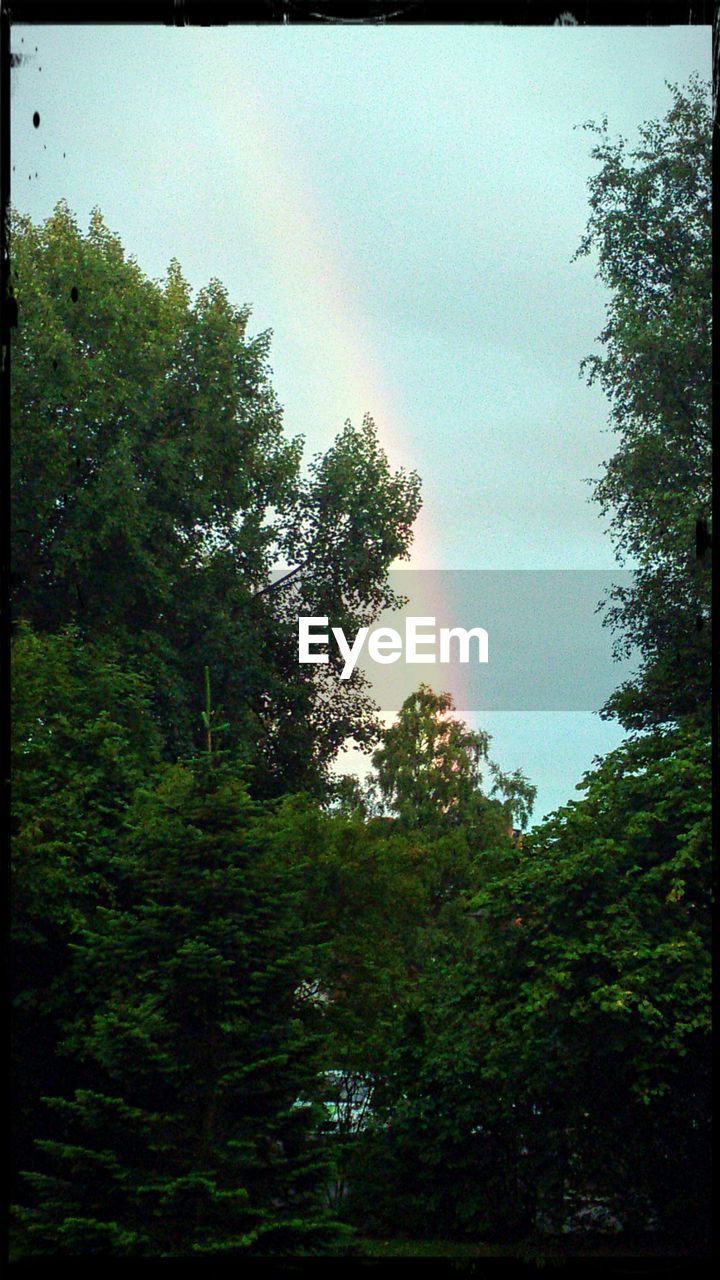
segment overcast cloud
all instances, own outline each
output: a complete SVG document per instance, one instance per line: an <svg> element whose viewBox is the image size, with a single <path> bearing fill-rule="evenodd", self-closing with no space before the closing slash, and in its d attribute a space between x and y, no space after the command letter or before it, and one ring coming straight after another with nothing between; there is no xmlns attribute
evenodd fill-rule
<svg viewBox="0 0 720 1280"><path fill-rule="evenodd" d="M84 228L94 205L149 275L161 278L175 256L194 288L220 277L236 304L253 304L253 330L274 329L271 363L289 434L304 433L309 453L326 448L346 418L372 412L393 461L421 472L424 495L414 566L453 569L611 569L615 560L585 483L612 450L604 398L578 378L578 367L602 326L604 298L589 261L570 263L586 223L591 136L576 126L607 113L612 131L633 135L642 120L663 115L669 103L665 80L684 82L695 69L710 78L711 28L275 27L215 29L15 27L12 48L26 57L13 74L12 202L38 220L65 197ZM584 769L621 736L590 713L527 713L486 716L501 765L523 768L540 787L538 816L567 799Z"/></svg>

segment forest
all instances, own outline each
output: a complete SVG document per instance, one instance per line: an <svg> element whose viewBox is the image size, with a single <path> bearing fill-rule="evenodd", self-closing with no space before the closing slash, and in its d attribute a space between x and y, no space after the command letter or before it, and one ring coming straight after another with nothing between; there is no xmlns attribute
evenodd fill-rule
<svg viewBox="0 0 720 1280"><path fill-rule="evenodd" d="M346 422L325 454L304 461L302 439L288 437L270 376L270 335L249 336L250 308L238 308L217 279L193 295L176 260L162 281L149 280L96 210L86 233L63 202L42 225L12 212L11 285L19 316L12 337L12 1249L14 1258L373 1255L531 1247L603 1237L664 1252L705 1253L709 1242L710 1016L710 109L707 85L670 86L667 116L643 127L634 143L615 139L606 121L588 127L596 169L578 257L591 255L608 297L605 326L583 372L608 398L612 450L592 495L634 580L603 604L619 652L633 646L642 662L601 711L624 727L623 743L567 788L577 796L529 830L535 789L520 767L508 774L494 762L489 735L467 728L446 692L422 683L385 727L366 679L330 645L327 664L299 664L297 616L332 618L350 638L397 602L387 580L391 564L407 556L422 497L419 476L390 466L374 421ZM337 772L337 756L350 740L372 759L367 781Z"/></svg>

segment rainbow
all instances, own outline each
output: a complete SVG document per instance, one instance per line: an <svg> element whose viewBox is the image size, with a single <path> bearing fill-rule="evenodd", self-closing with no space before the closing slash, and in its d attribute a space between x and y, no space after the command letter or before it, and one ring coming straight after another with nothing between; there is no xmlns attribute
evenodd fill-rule
<svg viewBox="0 0 720 1280"><path fill-rule="evenodd" d="M267 245L284 294L293 301L292 311L303 321L295 337L306 346L310 363L319 339L327 356L327 365L348 409L342 416L359 422L366 411L374 419L382 445L393 467L413 467L408 448L413 431L383 376L379 347L367 340L350 265L338 248L308 178L303 180L302 160L283 146L283 129L273 104L249 74L241 87L231 80L224 87L222 110L206 104L223 140L230 175L236 174L249 201L249 211L257 227L258 238ZM439 545L430 513L424 507L417 518L409 560L395 562L393 569L440 570ZM442 615L445 603L438 592L436 613ZM232 120L235 143L229 143L228 119Z"/></svg>
<svg viewBox="0 0 720 1280"><path fill-rule="evenodd" d="M230 165L239 169L244 193L250 196L250 212L257 225L259 238L269 245L273 264L286 295L293 300L295 314L302 318L302 331L295 335L307 348L309 358L319 339L326 354L328 367L349 409L343 415L359 422L366 411L375 421L383 448L393 466L413 466L408 460L408 444L413 432L383 381L379 356L365 337L355 287L348 267L327 229L327 220L303 175L299 158L282 149L283 131L266 96L261 98L258 88L249 82L242 90L232 84L225 85L222 110L213 110L227 150L228 119L233 120ZM423 509L417 519L410 561L399 562L397 567L440 568L429 514Z"/></svg>

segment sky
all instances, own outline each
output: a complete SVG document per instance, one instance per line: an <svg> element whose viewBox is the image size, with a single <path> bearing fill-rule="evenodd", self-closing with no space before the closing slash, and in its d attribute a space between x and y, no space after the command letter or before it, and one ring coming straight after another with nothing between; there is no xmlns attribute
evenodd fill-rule
<svg viewBox="0 0 720 1280"><path fill-rule="evenodd" d="M616 564L611 541L588 484L613 450L606 400L579 376L579 362L596 347L607 300L591 259L572 260L587 221L592 137L580 126L607 115L611 132L634 137L641 122L664 115L670 102L665 81L684 83L694 71L711 78L711 27L278 26L203 28L14 26L11 49L24 56L12 74L12 203L37 221L48 217L59 198L66 200L84 229L95 206L148 276L161 279L175 257L194 290L218 277L236 305L252 305L251 332L273 331L270 361L288 435L303 434L308 457L329 447L344 422L371 414L392 464L419 471L424 488L410 566L436 570L609 570ZM570 799L582 774L624 736L590 706L585 710L466 712L467 722L493 734L491 754L504 769L521 768L538 787L535 820ZM366 759L348 751L341 767L364 770Z"/></svg>

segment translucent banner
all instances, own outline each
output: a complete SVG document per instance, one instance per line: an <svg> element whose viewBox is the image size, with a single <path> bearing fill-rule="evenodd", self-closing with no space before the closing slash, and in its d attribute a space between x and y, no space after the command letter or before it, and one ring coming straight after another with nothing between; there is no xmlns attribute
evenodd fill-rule
<svg viewBox="0 0 720 1280"><path fill-rule="evenodd" d="M408 601L402 609L385 611L372 626L346 636L333 617L307 616L298 619L298 659L310 663L327 663L326 655L333 652L343 661L339 679L349 678L355 668L364 672L372 684L374 697L384 711L395 711L421 682L452 694L458 710L576 710L598 710L615 688L637 668L638 656L617 663L612 656L613 636L597 607L614 586L631 587L633 574L625 571L437 571L397 570L390 573L390 586Z"/></svg>

